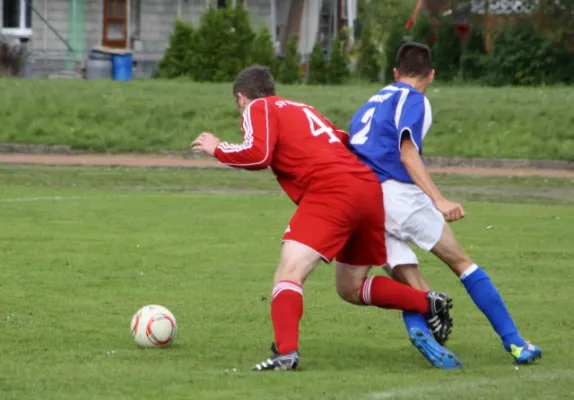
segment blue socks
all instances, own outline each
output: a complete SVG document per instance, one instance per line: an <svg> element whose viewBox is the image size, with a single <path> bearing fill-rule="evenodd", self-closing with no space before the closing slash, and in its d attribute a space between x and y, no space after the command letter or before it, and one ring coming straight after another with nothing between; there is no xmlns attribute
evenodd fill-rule
<svg viewBox="0 0 574 400"><path fill-rule="evenodd" d="M403 319L408 332L414 328L420 329L423 333L428 334L432 337L432 333L423 315L415 312L411 312L403 311Z"/></svg>
<svg viewBox="0 0 574 400"><path fill-rule="evenodd" d="M506 350L510 352L510 345L522 346L526 344L524 340L519 334L510 314L506 307L500 294L492 282L489 276L479 267L474 263L460 278L462 283L470 296L476 305L488 319L494 329L501 339Z"/></svg>

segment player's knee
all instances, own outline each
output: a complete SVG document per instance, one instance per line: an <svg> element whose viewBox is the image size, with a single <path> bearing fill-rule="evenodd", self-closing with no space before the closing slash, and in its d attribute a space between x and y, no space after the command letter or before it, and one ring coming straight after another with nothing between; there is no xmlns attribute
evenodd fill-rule
<svg viewBox="0 0 574 400"><path fill-rule="evenodd" d="M280 262L280 264L275 274L275 282L284 281L290 281L302 285L307 275L306 270L301 264L287 261Z"/></svg>
<svg viewBox="0 0 574 400"><path fill-rule="evenodd" d="M356 283L357 282L344 281L346 282L337 281L336 286L337 292L341 299L352 304L358 305L362 305L360 294L362 282Z"/></svg>

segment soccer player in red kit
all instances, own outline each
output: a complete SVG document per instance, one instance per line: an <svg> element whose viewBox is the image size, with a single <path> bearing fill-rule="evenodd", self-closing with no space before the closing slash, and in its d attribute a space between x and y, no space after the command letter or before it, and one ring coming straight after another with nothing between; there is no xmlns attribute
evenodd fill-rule
<svg viewBox="0 0 574 400"><path fill-rule="evenodd" d="M232 87L237 106L243 116L244 143L240 144L223 143L211 133L202 133L192 143L192 150L213 156L223 163L236 168L259 170L270 167L285 192L298 207L284 233L281 258L277 269L272 293L271 312L275 337L270 358L256 365L251 369L258 371L296 368L299 360L298 348L299 324L303 311L303 282L321 260L329 263L336 257L336 286L341 297L354 304L413 311L423 314L432 326L442 325L450 320L449 309L452 301L443 293L419 291L383 276L367 277L371 266L386 265L383 200L381 186L375 174L346 148L347 135L318 113L313 107L276 96L274 78L266 67L251 66L239 73Z"/></svg>

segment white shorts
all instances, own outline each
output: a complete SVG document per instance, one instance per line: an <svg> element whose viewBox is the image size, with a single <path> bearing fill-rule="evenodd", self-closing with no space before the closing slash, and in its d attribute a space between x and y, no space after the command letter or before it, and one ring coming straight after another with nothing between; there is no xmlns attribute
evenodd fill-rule
<svg viewBox="0 0 574 400"><path fill-rule="evenodd" d="M385 230L388 264L389 268L393 268L397 265L410 264L418 264L418 258L410 246L411 243L426 251L430 251L436 244L440 238L445 222L443 215L436 209L431 199L416 185L403 183L393 180L388 180L382 183L385 212Z"/></svg>

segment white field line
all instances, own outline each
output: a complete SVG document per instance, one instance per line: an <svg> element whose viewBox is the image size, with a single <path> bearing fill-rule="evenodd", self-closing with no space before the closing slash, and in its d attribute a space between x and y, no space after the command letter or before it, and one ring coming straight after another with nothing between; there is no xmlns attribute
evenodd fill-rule
<svg viewBox="0 0 574 400"><path fill-rule="evenodd" d="M0 203L36 202L45 201L65 201L78 200L101 199L108 200L113 199L139 197L175 197L182 198L191 197L199 195L284 195L278 191L256 190L194 190L183 193L179 192L136 192L137 194L116 195L106 196L56 196L32 197L0 198Z"/></svg>
<svg viewBox="0 0 574 400"><path fill-rule="evenodd" d="M52 196L50 197L30 197L8 198L4 198L0 199L0 202L24 202L45 201L52 201L75 200L84 200L88 197L80 196Z"/></svg>
<svg viewBox="0 0 574 400"><path fill-rule="evenodd" d="M377 400L384 399L393 399L408 398L419 395L426 394L431 395L435 393L453 392L457 393L479 388L496 387L502 385L510 385L520 381L529 382L551 381L563 378L570 378L574 379L574 370L551 370L547 371L522 374L516 371L517 376L495 379L479 379L463 381L445 382L439 384L420 386L398 389L392 389L384 391L368 393L365 399Z"/></svg>

